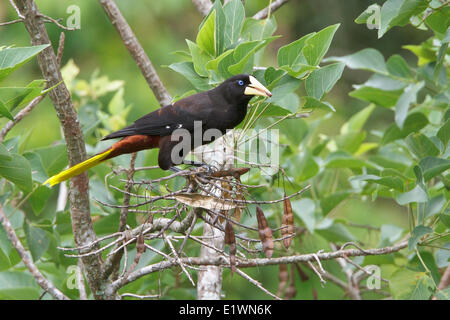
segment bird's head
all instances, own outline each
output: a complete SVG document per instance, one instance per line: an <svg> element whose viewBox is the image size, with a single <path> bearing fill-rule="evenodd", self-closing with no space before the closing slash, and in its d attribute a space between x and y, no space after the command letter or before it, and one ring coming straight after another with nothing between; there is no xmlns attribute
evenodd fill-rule
<svg viewBox="0 0 450 320"><path fill-rule="evenodd" d="M248 103L250 99L254 96L259 96L270 97L272 96L271 92L260 83L256 78L251 75L245 74L239 74L228 79L221 84L217 89L221 91L225 98L229 101L240 103Z"/></svg>

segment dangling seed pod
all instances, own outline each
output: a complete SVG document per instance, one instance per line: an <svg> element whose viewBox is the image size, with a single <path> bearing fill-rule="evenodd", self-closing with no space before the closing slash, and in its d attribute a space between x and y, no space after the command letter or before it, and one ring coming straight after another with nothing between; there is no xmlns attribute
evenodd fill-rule
<svg viewBox="0 0 450 320"><path fill-rule="evenodd" d="M264 251L267 258L271 258L273 254L274 245L272 231L268 225L267 221L262 210L258 205L256 208L256 215L258 223L258 226L259 236L261 240L262 244L263 251Z"/></svg>

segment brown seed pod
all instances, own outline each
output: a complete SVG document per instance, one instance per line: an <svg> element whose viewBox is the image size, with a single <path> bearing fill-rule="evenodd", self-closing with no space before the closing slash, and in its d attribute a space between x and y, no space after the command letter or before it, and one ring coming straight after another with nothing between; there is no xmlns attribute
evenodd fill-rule
<svg viewBox="0 0 450 320"><path fill-rule="evenodd" d="M221 183L223 191L222 196L223 199L231 199L231 194L232 188L231 184L227 181L222 181ZM222 215L226 216L228 212L228 210L221 210ZM224 220L225 219L221 216L219 216L219 220L222 224Z"/></svg>
<svg viewBox="0 0 450 320"><path fill-rule="evenodd" d="M287 250L290 246L292 241L292 237L291 237L294 233L294 218L291 204L290 199L286 198L286 193L284 196L285 198L283 202L283 206L284 210L282 218L282 226L281 233L283 237L288 237L284 239L283 240L283 244Z"/></svg>
<svg viewBox="0 0 450 320"><path fill-rule="evenodd" d="M230 255L230 256L231 276L236 270L236 247L235 234L232 225L229 221L227 221L225 227L225 244L229 245L230 249L229 251Z"/></svg>
<svg viewBox="0 0 450 320"><path fill-rule="evenodd" d="M286 290L286 292L285 299L289 300L295 298L296 294L297 296L297 291L295 285L295 270L293 265L291 265L291 277L289 286Z"/></svg>
<svg viewBox="0 0 450 320"><path fill-rule="evenodd" d="M297 271L299 274L302 282L306 282L305 281L309 280L309 276L303 271L298 263L296 263L295 266L297 270Z"/></svg>
<svg viewBox="0 0 450 320"><path fill-rule="evenodd" d="M279 267L279 273L278 275L279 283L277 296L282 296L287 284L289 276L287 269L287 265L285 264L280 264Z"/></svg>
<svg viewBox="0 0 450 320"><path fill-rule="evenodd" d="M267 258L271 258L273 254L274 244L273 238L272 231L268 225L267 221L262 210L258 205L256 208L256 215L258 223L258 226L259 236L261 240L263 249Z"/></svg>

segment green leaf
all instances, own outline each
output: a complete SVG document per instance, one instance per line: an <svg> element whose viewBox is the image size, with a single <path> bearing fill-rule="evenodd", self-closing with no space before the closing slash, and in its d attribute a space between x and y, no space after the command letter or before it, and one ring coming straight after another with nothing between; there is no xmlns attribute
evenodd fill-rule
<svg viewBox="0 0 450 320"><path fill-rule="evenodd" d="M345 63L348 68L353 69L359 69L387 75L388 74L388 70L383 56L378 50L370 48L366 48L353 54L345 56L339 57L331 57L324 60L327 61L332 61L341 62Z"/></svg>
<svg viewBox="0 0 450 320"><path fill-rule="evenodd" d="M322 213L324 217L325 216L331 212L331 211L351 194L351 192L345 191L341 191L332 194L320 200L320 205L322 209Z"/></svg>
<svg viewBox="0 0 450 320"><path fill-rule="evenodd" d="M68 165L68 161L66 148L65 144L60 144L58 145L53 145L53 146L35 149L35 153L39 155L43 165L49 177L50 176L55 175L64 169Z"/></svg>
<svg viewBox="0 0 450 320"><path fill-rule="evenodd" d="M291 168L295 168L294 173L296 177L299 181L305 181L311 178L316 175L319 171L319 167L309 150L305 150L294 156L290 160L292 165Z"/></svg>
<svg viewBox="0 0 450 320"><path fill-rule="evenodd" d="M217 56L224 52L224 49L226 49L226 44L225 33L227 29L227 19L224 12L222 5L220 1L215 1L211 10L214 10L209 15L215 13L215 24L214 33L215 37L214 38L215 52L214 56Z"/></svg>
<svg viewBox="0 0 450 320"><path fill-rule="evenodd" d="M46 186L45 186L40 185L36 190L35 189L29 199L29 203L30 203L32 209L36 216L38 216L42 211L47 204L49 197L54 193L51 189Z"/></svg>
<svg viewBox="0 0 450 320"><path fill-rule="evenodd" d="M357 89L349 93L349 96L365 101L373 103L388 108L394 106L402 93L402 90L396 90L388 91L372 87L360 86L355 86L353 86Z"/></svg>
<svg viewBox="0 0 450 320"><path fill-rule="evenodd" d="M422 237L425 235L433 232L433 229L429 227L421 225L419 225L415 227L411 233L411 236L408 241L408 249L410 250L414 250Z"/></svg>
<svg viewBox="0 0 450 320"><path fill-rule="evenodd" d="M341 128L340 133L342 134L346 134L350 132L357 132L361 131L364 125L365 124L375 108L375 104L372 104L367 107L361 110L352 116Z"/></svg>
<svg viewBox="0 0 450 320"><path fill-rule="evenodd" d="M320 235L328 240L332 242L347 242L356 240L355 236L346 228L346 226L341 223L334 223L330 225L326 226L329 223L324 223L324 221L332 219L329 219L326 218L316 225L316 233Z"/></svg>
<svg viewBox="0 0 450 320"><path fill-rule="evenodd" d="M10 160L12 159L11 155L9 153L7 148L1 143L0 144L0 161L5 160L9 161Z"/></svg>
<svg viewBox="0 0 450 320"><path fill-rule="evenodd" d="M282 66L281 65L280 70L286 71L289 75L298 79L303 79L309 72L317 69L319 67L315 66L311 66L306 64L297 64L293 66Z"/></svg>
<svg viewBox="0 0 450 320"><path fill-rule="evenodd" d="M310 33L291 43L282 47L278 51L277 58L279 67L286 66L292 66L300 64L306 65L307 63L306 59L303 54L302 50L306 44L306 40L312 37L315 33Z"/></svg>
<svg viewBox="0 0 450 320"><path fill-rule="evenodd" d="M25 300L23 299L35 300L39 299L40 294L40 290L31 274L21 271L5 271L0 273L0 299L3 300Z"/></svg>
<svg viewBox="0 0 450 320"><path fill-rule="evenodd" d="M0 116L6 117L11 120L14 120L14 116L10 113L8 109L2 101L0 99Z"/></svg>
<svg viewBox="0 0 450 320"><path fill-rule="evenodd" d="M23 226L28 246L32 256L33 260L38 261L48 248L50 241L46 234L46 233L43 229L34 227L25 222Z"/></svg>
<svg viewBox="0 0 450 320"><path fill-rule="evenodd" d="M440 151L432 141L426 136L420 133L411 133L405 140L405 141L410 150L416 157L420 159L429 156L435 156L439 155Z"/></svg>
<svg viewBox="0 0 450 320"><path fill-rule="evenodd" d="M308 95L320 100L325 94L329 92L340 78L344 69L345 65L342 63L334 63L313 71L305 81L305 88Z"/></svg>
<svg viewBox="0 0 450 320"><path fill-rule="evenodd" d="M275 86L270 85L268 89L272 91L272 97L268 98L266 101L270 103L275 103L275 104L279 101L284 99L287 94L291 93L298 88L301 82L301 80L292 77L288 75L285 75L279 79L276 83Z"/></svg>
<svg viewBox="0 0 450 320"><path fill-rule="evenodd" d="M447 267L450 263L450 242L446 242L442 247L442 248L436 251L435 256L436 260L436 264L438 268L443 268Z"/></svg>
<svg viewBox="0 0 450 320"><path fill-rule="evenodd" d="M216 52L215 31L215 27L216 11L214 10L206 17L197 35L196 42L199 47L203 50L210 54L210 55L215 56Z"/></svg>
<svg viewBox="0 0 450 320"><path fill-rule="evenodd" d="M393 55L387 60L386 64L389 74L398 77L406 78L407 79L411 78L413 74L411 69L407 63L404 59L404 58L399 55Z"/></svg>
<svg viewBox="0 0 450 320"><path fill-rule="evenodd" d="M404 205L415 202L422 203L427 202L428 200L428 196L426 191L418 184L413 190L403 193L397 196L396 201L399 205Z"/></svg>
<svg viewBox="0 0 450 320"><path fill-rule="evenodd" d="M429 217L437 214L440 213L445 204L446 200L443 194L441 194L430 199L425 205L425 214L424 218L428 218Z"/></svg>
<svg viewBox="0 0 450 320"><path fill-rule="evenodd" d="M319 65L319 64L325 55L328 50L335 33L341 24L336 24L325 28L308 38L302 51L303 54L306 60L307 64L314 66Z"/></svg>
<svg viewBox="0 0 450 320"><path fill-rule="evenodd" d="M357 131L353 131L345 134L340 134L342 135L337 136L335 140L339 150L348 152L352 154L356 153L364 140L366 139L366 133L363 131L359 132Z"/></svg>
<svg viewBox="0 0 450 320"><path fill-rule="evenodd" d="M353 157L349 154L340 150L329 155L325 162L325 168L349 168L353 169L370 168L376 168L376 166L364 160Z"/></svg>
<svg viewBox="0 0 450 320"><path fill-rule="evenodd" d="M398 240L399 240L402 235L403 231L403 229L397 226L393 225L386 224L381 226L380 239L379 247L383 247L388 246L393 244Z"/></svg>
<svg viewBox="0 0 450 320"><path fill-rule="evenodd" d="M206 65L206 69L211 70L218 71L218 66L221 61L229 55L233 53L235 51L230 49L222 53L221 55L214 59L209 61Z"/></svg>
<svg viewBox="0 0 450 320"><path fill-rule="evenodd" d="M31 168L29 163L24 157L17 154L11 154L11 159L9 160L6 159L0 160L0 176L1 176L17 185L20 189L27 193L32 190L32 181Z"/></svg>
<svg viewBox="0 0 450 320"><path fill-rule="evenodd" d="M42 162L41 158L37 153L31 152L27 152L22 155L30 162L32 173L32 179L37 182L42 183L48 179L48 176Z"/></svg>
<svg viewBox="0 0 450 320"><path fill-rule="evenodd" d="M383 5L381 9L381 14L380 27L378 31L378 38L380 38L391 28L395 26L402 26L406 25L411 17L420 13L424 11L428 6L428 2L424 0L387 0Z"/></svg>
<svg viewBox="0 0 450 320"><path fill-rule="evenodd" d="M291 111L276 105L273 105L272 103L272 105L265 109L263 113L258 114L264 117L276 117L285 116L291 114Z"/></svg>
<svg viewBox="0 0 450 320"><path fill-rule="evenodd" d="M225 15L227 24L224 30L224 49L228 48L239 40L239 36L243 27L245 19L245 12L244 7L241 0L231 0L225 5L223 10Z"/></svg>
<svg viewBox="0 0 450 320"><path fill-rule="evenodd" d="M417 101L417 96L418 92L422 89L424 85L424 81L415 84L411 84L407 87L405 89L403 93L397 101L395 108L395 121L398 127L402 129L409 110L409 106Z"/></svg>
<svg viewBox="0 0 450 320"><path fill-rule="evenodd" d="M304 101L303 108L306 109L312 109L312 110L316 109L320 109L322 110L335 112L336 110L331 104L325 101L320 101L312 97L306 96L302 97L302 99Z"/></svg>
<svg viewBox="0 0 450 320"><path fill-rule="evenodd" d="M375 14L380 11L380 6L377 4L372 4L357 17L354 21L355 23L360 24L368 24L376 25L377 23Z"/></svg>
<svg viewBox="0 0 450 320"><path fill-rule="evenodd" d="M437 10L431 13L425 20L425 22L435 33L440 34L445 34L450 24L450 7L446 6L446 7L441 8L441 10Z"/></svg>
<svg viewBox="0 0 450 320"><path fill-rule="evenodd" d="M197 74L203 77L208 77L208 72L206 68L206 64L211 60L211 57L205 52L195 43L191 41L186 39L192 58L192 63L193 61L194 68Z"/></svg>
<svg viewBox="0 0 450 320"><path fill-rule="evenodd" d="M389 285L393 298L397 300L428 300L434 292L434 287L433 280L423 272L415 272L410 270L406 268L400 268L393 273L391 279L389 279Z"/></svg>
<svg viewBox="0 0 450 320"><path fill-rule="evenodd" d="M41 51L49 46L49 44L42 45L34 46L30 47L8 48L0 50L0 81L7 77L11 73L18 68L30 60Z"/></svg>
<svg viewBox="0 0 450 320"><path fill-rule="evenodd" d="M235 63L234 63L228 67L228 71L233 75L243 73L245 72L250 73L252 72L251 67L246 65L256 52L266 46L272 41L278 37L271 37L269 38L262 41L256 41L244 42L238 45L235 49L233 53L233 58Z"/></svg>
<svg viewBox="0 0 450 320"><path fill-rule="evenodd" d="M450 117L445 123L439 130L436 135L442 142L444 146L447 146L448 142L450 138Z"/></svg>
<svg viewBox="0 0 450 320"><path fill-rule="evenodd" d="M442 290L438 290L435 294L435 297L439 300L450 300L450 287L446 287L448 288Z"/></svg>
<svg viewBox="0 0 450 320"><path fill-rule="evenodd" d="M315 214L315 205L314 201L308 198L305 198L300 200L294 201L292 203L292 207L294 211L294 212L303 222L306 227L310 233L313 233L314 231L316 221Z"/></svg>
<svg viewBox="0 0 450 320"><path fill-rule="evenodd" d="M444 159L433 157L425 157L419 162L419 166L421 167L425 181L427 181L445 171L449 169L450 167L450 159Z"/></svg>
<svg viewBox="0 0 450 320"><path fill-rule="evenodd" d="M409 114L405 120L403 125L403 129L400 129L395 123L390 126L384 133L382 140L382 144L386 144L393 141L404 138L413 132L418 132L428 124L428 119L423 113L419 112L414 112Z"/></svg>
<svg viewBox="0 0 450 320"><path fill-rule="evenodd" d="M169 68L179 73L185 77L197 90L201 91L205 91L211 89L211 87L208 83L208 79L200 77L195 71L193 64L194 63L188 62L178 62L180 63L175 63L170 65Z"/></svg>
<svg viewBox="0 0 450 320"><path fill-rule="evenodd" d="M358 175L360 176L355 176L350 179L355 180L362 180L374 183L385 186L386 187L394 189L403 193L404 187L402 180L398 177L390 176L382 177L374 175Z"/></svg>
<svg viewBox="0 0 450 320"><path fill-rule="evenodd" d="M256 40L261 40L270 37L275 31L277 26L274 15L270 15L272 16L268 19L262 19L262 20L251 18L247 18L244 23L241 34L242 38L249 41Z"/></svg>

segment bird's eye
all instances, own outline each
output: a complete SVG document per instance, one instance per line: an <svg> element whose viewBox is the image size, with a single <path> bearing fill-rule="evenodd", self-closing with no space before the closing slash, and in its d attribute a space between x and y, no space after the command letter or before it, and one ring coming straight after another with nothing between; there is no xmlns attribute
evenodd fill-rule
<svg viewBox="0 0 450 320"><path fill-rule="evenodd" d="M244 85L244 81L242 80L238 80L238 84L239 86L243 86Z"/></svg>

